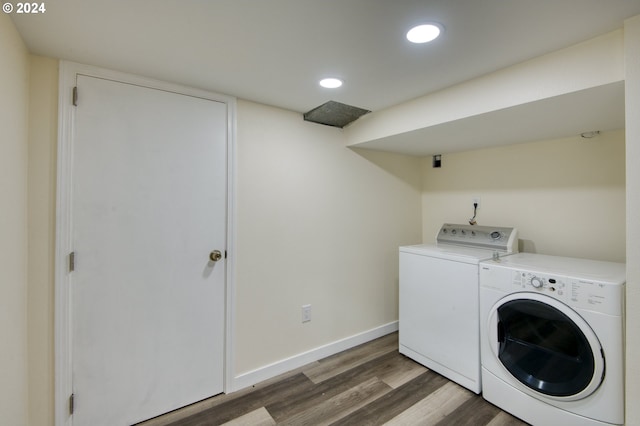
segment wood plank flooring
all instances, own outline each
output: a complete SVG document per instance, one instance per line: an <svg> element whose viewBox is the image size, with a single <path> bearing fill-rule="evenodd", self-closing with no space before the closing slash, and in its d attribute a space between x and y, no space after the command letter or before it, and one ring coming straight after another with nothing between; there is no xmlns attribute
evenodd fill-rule
<svg viewBox="0 0 640 426"><path fill-rule="evenodd" d="M216 425L239 426L286 425L364 425L409 426L419 425L520 426L526 424L487 402L479 396L398 353L398 334L393 333L232 394L217 396L140 424L140 426L205 426Z"/></svg>

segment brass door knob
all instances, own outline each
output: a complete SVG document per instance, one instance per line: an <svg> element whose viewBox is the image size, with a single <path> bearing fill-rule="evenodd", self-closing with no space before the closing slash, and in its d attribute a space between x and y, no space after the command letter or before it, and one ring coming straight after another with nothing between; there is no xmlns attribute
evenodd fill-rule
<svg viewBox="0 0 640 426"><path fill-rule="evenodd" d="M210 261L215 262L219 261L222 257L222 252L219 250L213 250L209 255L209 257Z"/></svg>

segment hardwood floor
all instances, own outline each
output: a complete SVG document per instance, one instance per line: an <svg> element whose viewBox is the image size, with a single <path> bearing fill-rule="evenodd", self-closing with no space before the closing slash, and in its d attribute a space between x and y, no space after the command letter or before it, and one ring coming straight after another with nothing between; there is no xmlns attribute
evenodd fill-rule
<svg viewBox="0 0 640 426"><path fill-rule="evenodd" d="M487 402L479 396L416 363L398 352L398 334L394 333L375 340L234 393L217 396L140 424L140 426L182 426L227 425L231 426L284 425L421 425L518 426L526 424Z"/></svg>

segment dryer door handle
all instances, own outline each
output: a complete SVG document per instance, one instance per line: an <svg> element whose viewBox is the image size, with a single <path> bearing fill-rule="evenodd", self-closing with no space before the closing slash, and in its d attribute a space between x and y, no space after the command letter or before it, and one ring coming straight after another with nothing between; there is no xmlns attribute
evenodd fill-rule
<svg viewBox="0 0 640 426"><path fill-rule="evenodd" d="M497 340L499 343L503 343L505 339L505 331L503 323L500 321L498 321L497 326Z"/></svg>

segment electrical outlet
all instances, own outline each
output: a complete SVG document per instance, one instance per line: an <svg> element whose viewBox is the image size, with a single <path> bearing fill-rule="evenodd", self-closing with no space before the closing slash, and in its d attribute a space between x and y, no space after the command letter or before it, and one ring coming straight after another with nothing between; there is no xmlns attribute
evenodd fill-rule
<svg viewBox="0 0 640 426"><path fill-rule="evenodd" d="M303 323L312 321L311 320L311 305L309 304L305 305L302 305L301 309L302 315L302 321Z"/></svg>
<svg viewBox="0 0 640 426"><path fill-rule="evenodd" d="M480 197L477 196L472 198L472 206L473 204L477 205L478 209L480 206Z"/></svg>

